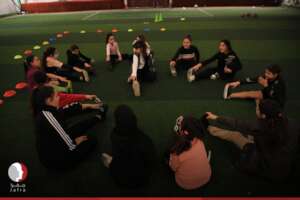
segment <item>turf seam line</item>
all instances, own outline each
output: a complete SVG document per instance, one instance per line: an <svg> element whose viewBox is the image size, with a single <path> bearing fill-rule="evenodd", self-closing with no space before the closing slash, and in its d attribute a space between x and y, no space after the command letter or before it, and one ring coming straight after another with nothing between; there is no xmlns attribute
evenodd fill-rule
<svg viewBox="0 0 300 200"><path fill-rule="evenodd" d="M81 20L85 21L86 20L90 18L95 16L101 12L98 11L93 13L92 13L82 18Z"/></svg>
<svg viewBox="0 0 300 200"><path fill-rule="evenodd" d="M214 17L215 16L211 13L202 8L199 8L199 11L210 17Z"/></svg>

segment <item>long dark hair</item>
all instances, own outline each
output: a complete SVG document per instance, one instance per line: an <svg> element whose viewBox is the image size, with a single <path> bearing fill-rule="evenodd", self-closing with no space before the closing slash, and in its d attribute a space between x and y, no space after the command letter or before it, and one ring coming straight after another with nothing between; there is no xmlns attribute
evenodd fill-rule
<svg viewBox="0 0 300 200"><path fill-rule="evenodd" d="M43 52L42 67L45 69L47 66L47 57L52 56L54 56L56 49L55 47L48 47L44 53Z"/></svg>
<svg viewBox="0 0 300 200"><path fill-rule="evenodd" d="M146 38L143 34L139 34L137 37L140 39L137 41L141 41L145 43L146 42Z"/></svg>
<svg viewBox="0 0 300 200"><path fill-rule="evenodd" d="M275 64L271 64L267 66L266 69L268 70L273 74L277 74L279 76L281 73L281 67L279 65Z"/></svg>
<svg viewBox="0 0 300 200"><path fill-rule="evenodd" d="M31 66L31 64L33 61L35 57L34 55L30 55L27 57L26 58L24 62L24 66L25 78L26 76L26 75Z"/></svg>
<svg viewBox="0 0 300 200"><path fill-rule="evenodd" d="M106 35L105 44L108 44L109 38L112 36L116 37L115 36L113 33L109 33Z"/></svg>
<svg viewBox="0 0 300 200"><path fill-rule="evenodd" d="M146 50L147 52L147 46L145 42L141 41L137 41L133 46L133 48L138 49L142 49L142 54L145 58L147 54Z"/></svg>
<svg viewBox="0 0 300 200"><path fill-rule="evenodd" d="M233 52L232 46L230 41L226 39L221 40L219 43L224 43L228 49L229 52Z"/></svg>
<svg viewBox="0 0 300 200"><path fill-rule="evenodd" d="M179 155L185 151L189 150L190 149L192 144L190 143L192 142L194 138L202 139L203 138L205 134L204 127L201 120L194 118L196 117L189 116L188 117L184 117L183 121L181 123L181 127L179 131L178 129L177 137L175 143L171 149L171 153L176 153L174 154Z"/></svg>
<svg viewBox="0 0 300 200"><path fill-rule="evenodd" d="M262 130L264 136L265 136L267 148L276 150L280 150L277 148L281 146L286 143L286 138L288 127L288 120L282 113L282 109L279 103L273 100L267 99L266 100L262 100L259 105L259 109L261 114L265 116L264 118L260 120L260 125L263 131Z"/></svg>
<svg viewBox="0 0 300 200"><path fill-rule="evenodd" d="M139 139L142 133L139 129L137 124L137 120L136 116L133 111L129 106L125 105L119 105L115 110L114 112L115 126L110 137L111 139L112 147L112 151L113 155L129 155L137 149L139 145Z"/></svg>
<svg viewBox="0 0 300 200"><path fill-rule="evenodd" d="M35 116L40 112L46 107L46 100L54 95L54 91L53 87L45 86L41 86L36 88L35 88L32 93L31 98L31 106L34 117Z"/></svg>
<svg viewBox="0 0 300 200"><path fill-rule="evenodd" d="M42 71L39 70L37 71L33 74L33 79L34 83L38 86L41 86L48 82L48 78L46 73Z"/></svg>
<svg viewBox="0 0 300 200"><path fill-rule="evenodd" d="M135 135L138 129L136 116L133 111L129 106L122 104L124 105L120 105L115 109L114 113L115 125L114 131L117 135L127 137L131 137L129 136Z"/></svg>

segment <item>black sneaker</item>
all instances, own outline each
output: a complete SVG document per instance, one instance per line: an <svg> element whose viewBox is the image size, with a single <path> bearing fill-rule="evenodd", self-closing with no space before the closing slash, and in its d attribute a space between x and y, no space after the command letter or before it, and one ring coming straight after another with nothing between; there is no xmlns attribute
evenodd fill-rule
<svg viewBox="0 0 300 200"><path fill-rule="evenodd" d="M99 121L101 121L105 120L108 109L108 105L106 104L102 104L104 105L100 107L97 115L95 116L101 120Z"/></svg>
<svg viewBox="0 0 300 200"><path fill-rule="evenodd" d="M201 121L203 126L204 131L207 131L209 124L209 122L207 118L207 116L209 115L205 114L201 117Z"/></svg>

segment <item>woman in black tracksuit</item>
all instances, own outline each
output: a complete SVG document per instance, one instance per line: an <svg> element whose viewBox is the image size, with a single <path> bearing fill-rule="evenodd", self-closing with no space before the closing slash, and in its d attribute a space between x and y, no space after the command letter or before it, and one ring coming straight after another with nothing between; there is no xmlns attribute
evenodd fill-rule
<svg viewBox="0 0 300 200"><path fill-rule="evenodd" d="M32 94L32 98L31 102L35 121L36 131L36 142L38 155L41 162L46 168L57 170L64 170L72 168L87 156L91 151L97 142L84 133L102 119L104 119L105 113L100 110L97 114L72 126L66 123L66 120L73 116L81 113L85 110L90 109L89 104L84 104L74 103L59 109L59 98L52 87L46 87L42 86L34 90Z"/></svg>
<svg viewBox="0 0 300 200"><path fill-rule="evenodd" d="M205 79L210 78L214 80L216 79L229 80L233 79L237 71L241 70L242 66L242 65L236 53L232 49L230 41L226 40L222 40L219 44L219 50L215 55L208 59L203 61L196 65L189 71L188 76L188 80L191 82L198 79ZM217 60L217 67L212 68L208 68L200 69L203 67L215 61Z"/></svg>
<svg viewBox="0 0 300 200"><path fill-rule="evenodd" d="M177 71L180 70L187 70L199 63L200 55L198 48L196 46L192 45L192 40L190 35L186 35L188 36L185 36L182 42L182 46L179 48L178 49L174 56L171 60L170 63L170 67L171 75L175 77L176 75L177 77Z"/></svg>

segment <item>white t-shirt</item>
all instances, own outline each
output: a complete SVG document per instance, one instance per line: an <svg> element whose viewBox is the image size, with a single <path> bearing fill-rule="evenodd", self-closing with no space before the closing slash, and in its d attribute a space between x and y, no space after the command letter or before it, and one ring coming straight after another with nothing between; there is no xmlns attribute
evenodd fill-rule
<svg viewBox="0 0 300 200"><path fill-rule="evenodd" d="M145 61L144 56L140 55L141 56L137 56L135 53L133 56L132 69L132 71L131 76L135 76L136 78L137 74L137 70L139 69L143 69L145 65Z"/></svg>

